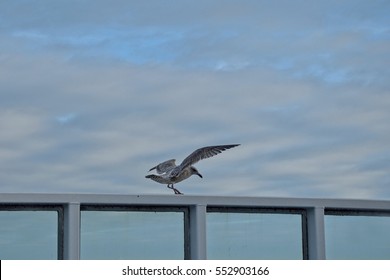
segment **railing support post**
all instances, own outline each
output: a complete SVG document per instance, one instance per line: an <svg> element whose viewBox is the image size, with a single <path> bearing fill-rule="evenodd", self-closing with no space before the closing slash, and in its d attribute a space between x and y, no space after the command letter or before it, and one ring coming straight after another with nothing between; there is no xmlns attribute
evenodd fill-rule
<svg viewBox="0 0 390 280"><path fill-rule="evenodd" d="M76 260L80 259L80 203L67 203L64 208L64 245L63 252L65 260Z"/></svg>
<svg viewBox="0 0 390 280"><path fill-rule="evenodd" d="M207 258L206 237L206 219L207 209L206 205L200 205L196 205L190 206L189 217L190 215L190 220L189 224L190 230L189 234L190 236L190 259L197 260L204 260Z"/></svg>
<svg viewBox="0 0 390 280"><path fill-rule="evenodd" d="M324 207L314 207L307 210L307 222L308 254L308 258L312 260L322 260L326 259L325 248L325 236L324 213Z"/></svg>

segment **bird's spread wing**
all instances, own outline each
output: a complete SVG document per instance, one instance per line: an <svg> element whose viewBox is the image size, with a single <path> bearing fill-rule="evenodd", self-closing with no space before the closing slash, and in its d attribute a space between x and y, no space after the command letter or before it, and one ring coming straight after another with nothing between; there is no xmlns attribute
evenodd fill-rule
<svg viewBox="0 0 390 280"><path fill-rule="evenodd" d="M176 159L171 159L159 164L156 166L150 169L149 171L156 169L157 173L160 174L166 173L168 171L176 167L175 160Z"/></svg>
<svg viewBox="0 0 390 280"><path fill-rule="evenodd" d="M152 180L162 184L167 184L170 182L168 181L167 180L167 179L161 176L153 174L150 175L145 176L145 178L147 178L152 179Z"/></svg>
<svg viewBox="0 0 390 280"><path fill-rule="evenodd" d="M209 146L197 149L191 154L183 160L183 161L180 165L181 170L185 169L185 168L194 164L203 159L205 159L216 155L220 153L225 150L238 146L240 144L233 144L231 145L227 145Z"/></svg>

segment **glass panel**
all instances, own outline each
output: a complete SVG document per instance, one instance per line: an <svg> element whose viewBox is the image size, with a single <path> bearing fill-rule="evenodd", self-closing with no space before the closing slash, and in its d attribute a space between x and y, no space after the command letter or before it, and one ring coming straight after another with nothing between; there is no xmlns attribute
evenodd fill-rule
<svg viewBox="0 0 390 280"><path fill-rule="evenodd" d="M207 253L209 259L303 259L302 246L302 236L301 215L297 214L281 214L247 213L207 213Z"/></svg>
<svg viewBox="0 0 390 280"><path fill-rule="evenodd" d="M46 260L51 259L57 259L57 254L58 248L57 244L58 236L58 213L55 211L0 211L0 259L6 259L11 260L24 259L28 260L37 259L42 259Z"/></svg>
<svg viewBox="0 0 390 280"><path fill-rule="evenodd" d="M325 227L326 255L327 259L383 259L390 260L390 217L370 216L341 216L325 215Z"/></svg>
<svg viewBox="0 0 390 280"><path fill-rule="evenodd" d="M184 259L184 212L152 212L134 211L130 212L114 211L81 211L81 259Z"/></svg>

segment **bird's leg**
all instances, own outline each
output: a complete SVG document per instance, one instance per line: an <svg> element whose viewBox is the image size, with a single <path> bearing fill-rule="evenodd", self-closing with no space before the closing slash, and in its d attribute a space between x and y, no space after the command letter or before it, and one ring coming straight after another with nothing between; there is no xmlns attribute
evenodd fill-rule
<svg viewBox="0 0 390 280"><path fill-rule="evenodd" d="M175 191L178 191L174 188L173 184L168 184L167 187L173 190L176 195L178 193Z"/></svg>
<svg viewBox="0 0 390 280"><path fill-rule="evenodd" d="M184 193L182 193L177 189L172 186L175 193L176 194L184 195L182 194Z"/></svg>
<svg viewBox="0 0 390 280"><path fill-rule="evenodd" d="M182 196L183 192L182 194L178 189L174 188L174 185L172 184L168 184L167 187L173 190L175 194L181 194Z"/></svg>

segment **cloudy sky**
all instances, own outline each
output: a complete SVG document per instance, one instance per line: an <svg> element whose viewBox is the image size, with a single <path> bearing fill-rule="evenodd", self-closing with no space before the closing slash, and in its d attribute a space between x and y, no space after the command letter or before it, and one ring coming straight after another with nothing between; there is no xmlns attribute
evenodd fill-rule
<svg viewBox="0 0 390 280"><path fill-rule="evenodd" d="M176 186L185 194L390 199L390 17L390 2L378 0L260 1L87 1L38 1L7 0L0 3L0 192L160 194L172 194L167 188L144 177L149 169L164 160L175 158L179 162L195 149L207 145L241 143L238 147L196 164L204 178L193 177Z"/></svg>

